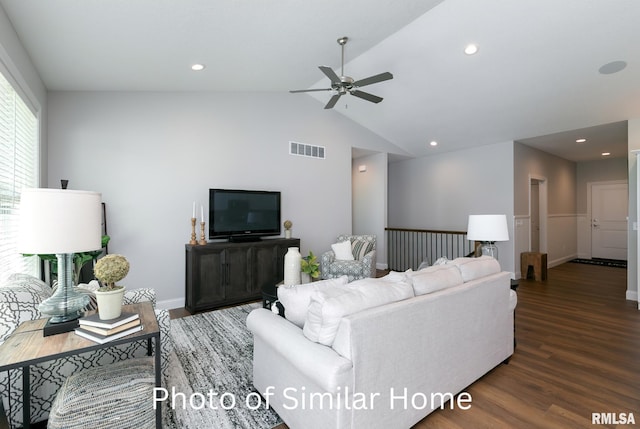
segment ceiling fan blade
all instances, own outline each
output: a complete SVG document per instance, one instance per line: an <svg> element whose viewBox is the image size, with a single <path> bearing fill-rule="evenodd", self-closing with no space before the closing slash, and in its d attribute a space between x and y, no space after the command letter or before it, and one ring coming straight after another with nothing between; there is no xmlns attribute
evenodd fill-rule
<svg viewBox="0 0 640 429"><path fill-rule="evenodd" d="M389 72L385 72L380 74L368 77L354 82L352 86L360 87L380 82L387 80L393 79L393 75Z"/></svg>
<svg viewBox="0 0 640 429"><path fill-rule="evenodd" d="M352 95L366 100L374 103L378 103L382 101L384 99L383 98L376 96L372 94L357 90L355 90L350 92Z"/></svg>
<svg viewBox="0 0 640 429"><path fill-rule="evenodd" d="M341 94L339 93L332 96L332 97L329 101L324 108L325 109L329 109L333 108L341 96Z"/></svg>
<svg viewBox="0 0 640 429"><path fill-rule="evenodd" d="M330 79L332 83L337 83L337 84L341 83L341 79L340 78L330 67L326 66L319 66L319 69Z"/></svg>
<svg viewBox="0 0 640 429"><path fill-rule="evenodd" d="M325 89L314 89L296 90L291 90L288 92L293 93L309 92L324 91L328 91L332 90L331 88L327 88Z"/></svg>

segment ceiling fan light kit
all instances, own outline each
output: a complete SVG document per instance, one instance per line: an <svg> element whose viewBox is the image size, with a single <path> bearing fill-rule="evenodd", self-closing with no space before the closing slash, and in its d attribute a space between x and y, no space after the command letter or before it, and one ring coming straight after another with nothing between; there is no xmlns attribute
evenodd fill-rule
<svg viewBox="0 0 640 429"><path fill-rule="evenodd" d="M341 66L341 76L338 76L332 68L327 66L319 66L319 69L331 80L331 88L295 90L288 91L291 93L324 91L334 91L334 94L324 108L329 109L333 108L342 95L350 94L356 97L375 103L381 102L383 98L360 90L358 88L387 80L393 79L393 74L386 72L355 81L352 77L344 75L344 47L348 40L347 36L337 39L338 44L342 47Z"/></svg>

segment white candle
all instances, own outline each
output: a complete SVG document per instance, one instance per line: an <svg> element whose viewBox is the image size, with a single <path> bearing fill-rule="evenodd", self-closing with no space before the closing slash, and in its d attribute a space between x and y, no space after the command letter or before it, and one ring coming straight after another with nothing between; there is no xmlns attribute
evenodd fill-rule
<svg viewBox="0 0 640 429"><path fill-rule="evenodd" d="M196 204L194 200L193 205L192 214L192 218L195 218L196 216Z"/></svg>
<svg viewBox="0 0 640 429"><path fill-rule="evenodd" d="M203 207L201 204L201 222L202 222L206 221L204 219L204 214Z"/></svg>

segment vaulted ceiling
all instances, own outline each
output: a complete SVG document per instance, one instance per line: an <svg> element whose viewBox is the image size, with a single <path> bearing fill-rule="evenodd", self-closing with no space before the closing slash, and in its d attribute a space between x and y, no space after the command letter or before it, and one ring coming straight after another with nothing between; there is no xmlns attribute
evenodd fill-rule
<svg viewBox="0 0 640 429"><path fill-rule="evenodd" d="M341 113L404 149L410 156L421 156L515 139L574 160L598 159L606 149L614 157L627 156L626 119L640 117L640 3L636 0L400 0L276 0L270 1L212 0L0 0L18 35L49 91L95 90L102 91L224 91L285 92L292 89L329 87L329 80L318 70L319 65L331 66L340 75L340 48L335 39L347 35L345 74L358 79L389 70L395 79L362 88L385 99L377 105L346 94L332 111L323 109L332 93L291 94L290 98L311 96L318 99L318 115ZM480 50L473 56L462 53L468 43L476 43ZM194 72L189 68L194 62L206 65L204 71ZM608 73L618 65L621 60L626 66L616 73ZM575 134L588 139L577 146Z"/></svg>

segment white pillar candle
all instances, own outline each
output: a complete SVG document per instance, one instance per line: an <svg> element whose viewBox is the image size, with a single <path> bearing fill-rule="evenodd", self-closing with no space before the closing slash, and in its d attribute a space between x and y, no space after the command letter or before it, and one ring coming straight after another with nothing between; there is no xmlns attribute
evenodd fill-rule
<svg viewBox="0 0 640 429"><path fill-rule="evenodd" d="M204 222L204 214L203 207L201 204L201 222Z"/></svg>
<svg viewBox="0 0 640 429"><path fill-rule="evenodd" d="M192 214L192 218L195 218L196 216L196 212L195 214L196 208L196 204L194 200L193 205Z"/></svg>

